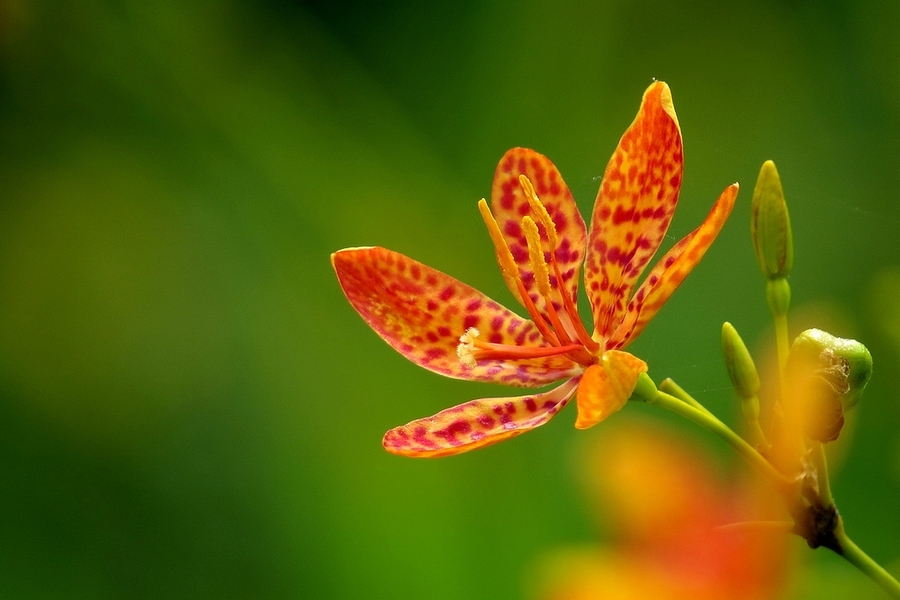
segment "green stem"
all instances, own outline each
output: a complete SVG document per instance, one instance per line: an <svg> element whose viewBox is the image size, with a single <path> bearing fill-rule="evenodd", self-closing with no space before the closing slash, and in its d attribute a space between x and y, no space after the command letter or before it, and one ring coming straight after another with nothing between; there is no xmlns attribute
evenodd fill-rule
<svg viewBox="0 0 900 600"><path fill-rule="evenodd" d="M707 408L691 396L687 391L682 388L670 378L666 378L659 384L659 389L668 394L675 397L705 413L711 414Z"/></svg>
<svg viewBox="0 0 900 600"><path fill-rule="evenodd" d="M763 449L764 451L768 452L770 448L770 445L766 436L758 420L747 421L753 435L756 439L758 443Z"/></svg>
<svg viewBox="0 0 900 600"><path fill-rule="evenodd" d="M761 454L716 417L704 409L699 409L681 399L663 391L657 391L656 396L649 402L687 418L719 436L735 449L738 453L754 467L773 482L780 491L791 485L789 480L775 469Z"/></svg>
<svg viewBox="0 0 900 600"><path fill-rule="evenodd" d="M783 374L787 362L787 358L789 351L789 340L787 318L786 314L773 314L776 337L776 343L778 359L780 370Z"/></svg>
<svg viewBox="0 0 900 600"><path fill-rule="evenodd" d="M788 390L787 375L786 371L790 346L787 314L790 301L790 287L786 278L769 280L766 290L769 306L773 316L779 369L778 373L779 389L779 399L776 403L776 408L780 405L784 415L795 415L797 407L791 405ZM800 428L792 428L791 432L786 437L784 442L788 447L790 452L794 453L798 456L803 456L807 451L806 441ZM830 497L830 490L828 486L828 475L826 471L819 479L825 482L824 492ZM821 466L826 465L822 461Z"/></svg>
<svg viewBox="0 0 900 600"><path fill-rule="evenodd" d="M837 528L836 537L842 549L837 553L876 583L895 598L900 599L900 584L896 579L855 544L846 534L842 525Z"/></svg>
<svg viewBox="0 0 900 600"><path fill-rule="evenodd" d="M790 287L786 279L768 280L766 288L767 299L773 317L779 370L779 381L780 401L783 405L786 401L786 368L790 345L788 329L787 314L790 301Z"/></svg>
<svg viewBox="0 0 900 600"><path fill-rule="evenodd" d="M835 506L830 486L829 476L826 457L823 444L819 442L812 442L812 448L811 457L815 464L817 476L819 493L819 497L822 503L826 507Z"/></svg>
<svg viewBox="0 0 900 600"><path fill-rule="evenodd" d="M789 344L787 320L787 315L790 303L790 285L785 277L767 280L766 295L770 310L774 318L777 350L780 370L783 374L789 350Z"/></svg>

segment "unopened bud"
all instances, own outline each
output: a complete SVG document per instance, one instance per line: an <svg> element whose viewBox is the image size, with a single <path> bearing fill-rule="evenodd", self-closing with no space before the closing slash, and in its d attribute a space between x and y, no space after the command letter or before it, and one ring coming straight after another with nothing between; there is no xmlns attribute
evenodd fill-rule
<svg viewBox="0 0 900 600"><path fill-rule="evenodd" d="M722 327L722 344L726 367L733 386L738 395L746 401L756 397L760 388L760 381L756 367L750 354L735 328L730 323L725 322Z"/></svg>
<svg viewBox="0 0 900 600"><path fill-rule="evenodd" d="M774 163L770 159L762 165L753 194L751 208L751 234L756 255L763 274L769 279L777 279L786 277L790 274L793 264L793 253L792 236L788 212L779 176Z"/></svg>
<svg viewBox="0 0 900 600"><path fill-rule="evenodd" d="M837 337L817 329L809 329L795 339L788 358L787 372L791 385L791 392L800 404L805 433L811 439L822 442L832 441L838 437L844 422L843 411L849 409L859 401L872 373L872 357L864 345L857 341Z"/></svg>
<svg viewBox="0 0 900 600"><path fill-rule="evenodd" d="M769 442L759 423L760 406L758 396L761 385L758 373L753 360L743 341L733 326L726 321L722 327L722 337L723 353L727 370L733 386L741 401L743 414L752 434L763 448L769 448Z"/></svg>

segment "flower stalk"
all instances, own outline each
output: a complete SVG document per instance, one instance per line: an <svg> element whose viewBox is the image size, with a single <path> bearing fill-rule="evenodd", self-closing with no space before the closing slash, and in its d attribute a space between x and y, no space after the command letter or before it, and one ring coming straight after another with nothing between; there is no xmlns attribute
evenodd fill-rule
<svg viewBox="0 0 900 600"><path fill-rule="evenodd" d="M780 492L790 489L795 485L792 481L773 467L774 466L754 448L724 423L707 410L696 408L693 403L699 404L694 398L690 403L663 391L658 391L655 397L647 402L680 415L694 422L723 439L727 443L743 458L770 481Z"/></svg>
<svg viewBox="0 0 900 600"><path fill-rule="evenodd" d="M893 597L900 599L900 582L867 554L848 537L841 522L835 533L840 549L837 553L854 566Z"/></svg>

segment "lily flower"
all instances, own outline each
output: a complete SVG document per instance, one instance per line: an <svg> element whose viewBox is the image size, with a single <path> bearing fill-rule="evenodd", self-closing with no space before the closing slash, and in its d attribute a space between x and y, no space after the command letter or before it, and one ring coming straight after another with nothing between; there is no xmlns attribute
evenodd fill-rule
<svg viewBox="0 0 900 600"><path fill-rule="evenodd" d="M364 320L390 345L417 365L449 377L534 389L563 380L557 388L524 396L476 399L387 431L382 443L389 452L412 457L432 457L456 454L502 441L543 425L575 396L578 411L576 428L588 428L620 409L632 393L647 363L623 350L633 341L702 257L731 212L738 190L737 183L726 188L703 223L664 254L634 294L636 283L663 240L676 205L682 180L683 158L681 133L668 85L656 81L645 91L638 115L622 137L607 166L595 204L589 233L569 190L552 161L531 149L513 148L502 157L493 180L490 209L483 198L478 207L495 247L497 259L506 284L531 317L527 320L458 280L401 254L380 247L348 248L332 254L332 262L345 295ZM577 289L583 263L586 293L592 310L593 328L588 330L577 312Z"/></svg>

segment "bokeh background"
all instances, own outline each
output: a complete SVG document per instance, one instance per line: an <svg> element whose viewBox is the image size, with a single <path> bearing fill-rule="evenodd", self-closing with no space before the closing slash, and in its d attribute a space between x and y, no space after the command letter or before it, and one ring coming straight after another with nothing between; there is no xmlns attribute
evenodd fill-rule
<svg viewBox="0 0 900 600"><path fill-rule="evenodd" d="M687 172L668 244L694 228L727 183L742 182L738 208L709 254L633 347L658 380L671 375L730 423L738 417L719 353L720 322L730 320L762 355L771 328L749 237L749 198L761 162L775 159L788 196L795 233L794 330L814 324L863 340L875 356L875 376L835 458L834 491L853 538L876 559L900 572L900 395L894 388L900 360L900 4L885 1L511 1L395 2L83 1L75 3L0 0L0 587L7 598L530 598L546 552L602 538L578 484L579 443L635 416L662 422L708 446L726 474L743 468L715 438L640 405L586 433L573 430L574 411L565 411L540 431L476 453L434 461L404 460L384 453L379 440L385 429L498 389L442 379L410 365L375 336L345 302L328 261L341 246L384 245L447 271L511 306L475 205L488 192L496 161L510 146L530 146L553 158L585 212L590 210L606 162L653 77L670 83L685 138ZM824 551L806 552L791 598L878 594L863 577Z"/></svg>

